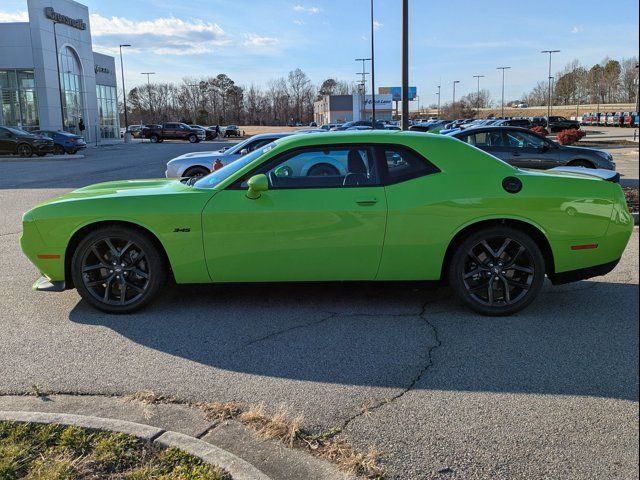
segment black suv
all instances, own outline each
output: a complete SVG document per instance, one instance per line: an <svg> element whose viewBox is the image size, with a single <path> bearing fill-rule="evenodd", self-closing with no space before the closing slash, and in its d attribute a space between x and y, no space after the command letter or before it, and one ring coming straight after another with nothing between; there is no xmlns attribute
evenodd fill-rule
<svg viewBox="0 0 640 480"><path fill-rule="evenodd" d="M54 142L51 138L30 133L16 128L6 127L0 127L0 154L16 154L23 158L31 157L34 153L39 156L43 156L54 151Z"/></svg>
<svg viewBox="0 0 640 480"><path fill-rule="evenodd" d="M556 132L569 129L580 129L580 123L574 120L570 120L564 117L560 116L549 116L548 128L549 132Z"/></svg>

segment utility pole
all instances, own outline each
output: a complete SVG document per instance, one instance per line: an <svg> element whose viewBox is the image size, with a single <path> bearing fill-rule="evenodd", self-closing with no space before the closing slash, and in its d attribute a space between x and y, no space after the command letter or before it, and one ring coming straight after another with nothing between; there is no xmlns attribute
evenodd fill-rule
<svg viewBox="0 0 640 480"><path fill-rule="evenodd" d="M549 122L549 118L551 113L551 95L552 87L551 83L552 79L551 72L551 68L552 54L560 52L560 50L545 50L540 53L548 53L549 55L548 79L549 80L548 87L548 108L547 123Z"/></svg>
<svg viewBox="0 0 640 480"><path fill-rule="evenodd" d="M371 20L371 69L372 99L372 128L375 128L376 122L375 99L375 73L374 36L374 0L370 0Z"/></svg>
<svg viewBox="0 0 640 480"><path fill-rule="evenodd" d="M402 5L402 90L402 130L408 130L409 126L409 88L408 51L409 47L408 36L408 23L409 19L408 8L408 0L403 0Z"/></svg>
<svg viewBox="0 0 640 480"><path fill-rule="evenodd" d="M505 77L505 70L512 68L509 66L500 66L502 67L497 67L498 70L502 70L502 84L501 105L501 118L504 118L504 97Z"/></svg>
<svg viewBox="0 0 640 480"><path fill-rule="evenodd" d="M359 86L359 96L360 94L359 103L359 116L361 120L365 115L365 106L366 84L366 75L370 73L365 71L365 61L371 61L371 58L356 58L355 61L358 62L358 61L362 62L362 72L358 72L357 75L361 75L361 80Z"/></svg>
<svg viewBox="0 0 640 480"><path fill-rule="evenodd" d="M149 102L152 121L154 116L153 111L153 104L151 96L150 77L150 75L155 74L155 72L141 72L141 74L146 75L147 75L147 84L148 88Z"/></svg>
<svg viewBox="0 0 640 480"><path fill-rule="evenodd" d="M452 108L455 108L455 101L456 95L455 97L456 88L456 84L461 82L457 80L456 80L454 81L453 82L453 97Z"/></svg>
<svg viewBox="0 0 640 480"><path fill-rule="evenodd" d="M122 47L130 47L130 44L120 44L119 47L120 53L121 69L123 92L124 117L125 123L125 136L128 129L128 117L126 99L127 95L126 90L124 79L123 58L122 55Z"/></svg>
<svg viewBox="0 0 640 480"><path fill-rule="evenodd" d="M475 75L472 77L477 79L477 96L476 100L477 112L477 118L480 118L480 78L484 78L484 75Z"/></svg>
<svg viewBox="0 0 640 480"><path fill-rule="evenodd" d="M439 85L437 86L438 90L436 93L438 98L437 111L438 120L439 118L440 120L440 115L441 91L441 85Z"/></svg>

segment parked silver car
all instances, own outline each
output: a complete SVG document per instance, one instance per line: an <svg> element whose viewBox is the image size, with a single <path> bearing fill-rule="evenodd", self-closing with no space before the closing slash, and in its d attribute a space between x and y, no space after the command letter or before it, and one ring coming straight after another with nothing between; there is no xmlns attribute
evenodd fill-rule
<svg viewBox="0 0 640 480"><path fill-rule="evenodd" d="M212 170L220 168L236 160L244 155L277 139L293 134L293 132L285 132L281 133L273 133L259 134L251 137L230 147L226 147L220 150L215 151L197 152L189 153L176 157L168 162L165 174L167 178L196 177L200 177L209 174Z"/></svg>

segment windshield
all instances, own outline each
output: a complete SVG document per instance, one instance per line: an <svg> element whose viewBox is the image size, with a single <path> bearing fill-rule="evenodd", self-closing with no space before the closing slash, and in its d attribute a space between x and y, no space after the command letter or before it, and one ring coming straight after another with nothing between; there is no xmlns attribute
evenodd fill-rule
<svg viewBox="0 0 640 480"><path fill-rule="evenodd" d="M15 135L29 135L30 133L26 131L19 129L8 127L4 127L5 129L9 131Z"/></svg>
<svg viewBox="0 0 640 480"><path fill-rule="evenodd" d="M223 181L237 172L265 153L272 149L276 145L272 142L262 148L253 151L237 160L232 162L220 169L213 172L197 181L194 185L198 188L214 188Z"/></svg>

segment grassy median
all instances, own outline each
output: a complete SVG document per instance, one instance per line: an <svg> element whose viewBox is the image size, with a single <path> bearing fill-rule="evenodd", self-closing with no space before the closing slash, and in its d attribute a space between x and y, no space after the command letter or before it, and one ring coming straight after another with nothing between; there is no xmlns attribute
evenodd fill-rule
<svg viewBox="0 0 640 480"><path fill-rule="evenodd" d="M129 435L60 425L13 422L0 422L0 479L65 480L93 478L144 480L150 479L167 480L225 480L231 478L217 467L208 464L195 457L175 448L164 449Z"/></svg>

